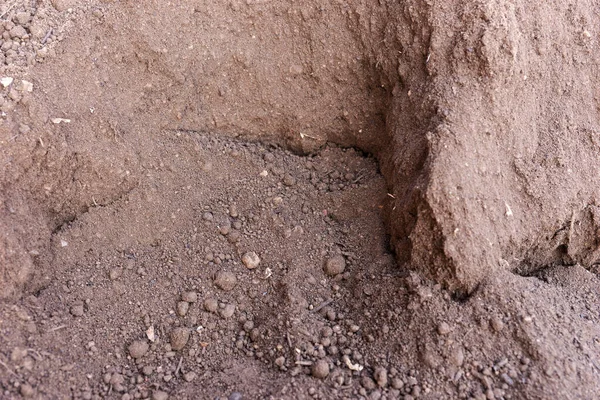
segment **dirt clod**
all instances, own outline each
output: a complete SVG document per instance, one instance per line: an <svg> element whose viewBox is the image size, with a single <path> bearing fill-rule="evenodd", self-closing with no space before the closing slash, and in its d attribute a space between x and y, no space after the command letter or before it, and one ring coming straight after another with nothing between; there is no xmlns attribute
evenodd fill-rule
<svg viewBox="0 0 600 400"><path fill-rule="evenodd" d="M193 303L197 302L198 298L198 293L194 291L190 291L188 292L184 292L182 295L181 300L189 303Z"/></svg>
<svg viewBox="0 0 600 400"><path fill-rule="evenodd" d="M329 368L329 364L326 360L322 359L314 363L311 369L312 376L318 379L322 379L326 378L329 374L330 370Z"/></svg>
<svg viewBox="0 0 600 400"><path fill-rule="evenodd" d="M242 261L245 266L249 269L254 269L258 267L261 261L258 255L254 252L246 252L242 257Z"/></svg>
<svg viewBox="0 0 600 400"><path fill-rule="evenodd" d="M333 277L343 273L345 269L346 265L346 261L344 257L340 255L336 255L326 260L324 268L324 271L327 276Z"/></svg>
<svg viewBox="0 0 600 400"><path fill-rule="evenodd" d="M172 350L177 351L182 350L186 345L190 337L190 331L188 328L180 327L173 330L170 335L170 342Z"/></svg>
<svg viewBox="0 0 600 400"><path fill-rule="evenodd" d="M152 392L152 400L168 400L169 397L168 393L160 390L156 390Z"/></svg>
<svg viewBox="0 0 600 400"><path fill-rule="evenodd" d="M142 357L148 352L149 348L149 344L145 341L140 340L136 340L131 343L128 348L128 351L131 357L135 359L138 359Z"/></svg>
<svg viewBox="0 0 600 400"><path fill-rule="evenodd" d="M237 283L237 278L234 273L227 271L219 271L215 276L214 282L216 286L225 291L229 291L233 290Z"/></svg>
<svg viewBox="0 0 600 400"><path fill-rule="evenodd" d="M204 304L204 309L209 312L213 313L217 312L217 311L219 307L218 302L216 299L212 298L207 298L209 299L205 299Z"/></svg>

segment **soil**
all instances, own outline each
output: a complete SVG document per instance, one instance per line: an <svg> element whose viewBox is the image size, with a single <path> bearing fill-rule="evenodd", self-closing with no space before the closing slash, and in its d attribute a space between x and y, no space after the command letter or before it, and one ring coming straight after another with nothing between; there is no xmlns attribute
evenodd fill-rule
<svg viewBox="0 0 600 400"><path fill-rule="evenodd" d="M214 1L7 0L0 7L0 398L151 399L363 398L368 399L594 399L600 390L600 289L598 185L599 79L597 2L478 2L372 1L328 2Z"/></svg>

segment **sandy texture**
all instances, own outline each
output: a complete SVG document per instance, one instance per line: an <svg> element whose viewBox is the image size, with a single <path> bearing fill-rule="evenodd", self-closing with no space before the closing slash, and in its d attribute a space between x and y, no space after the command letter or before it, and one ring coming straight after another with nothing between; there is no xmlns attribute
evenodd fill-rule
<svg viewBox="0 0 600 400"><path fill-rule="evenodd" d="M306 398L593 398L599 389L598 290L598 64L597 2L403 1L326 2L218 1L38 1L11 1L0 4L0 299L0 385L3 397L74 398Z"/></svg>

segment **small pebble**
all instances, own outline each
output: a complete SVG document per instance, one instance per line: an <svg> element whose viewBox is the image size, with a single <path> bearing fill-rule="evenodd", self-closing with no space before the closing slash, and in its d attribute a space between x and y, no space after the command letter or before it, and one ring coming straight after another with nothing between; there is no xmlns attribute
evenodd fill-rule
<svg viewBox="0 0 600 400"><path fill-rule="evenodd" d="M149 345L146 341L136 340L136 341L132 342L128 348L129 353L132 358L137 359L142 357L147 353L149 349Z"/></svg>
<svg viewBox="0 0 600 400"><path fill-rule="evenodd" d="M228 398L228 400L243 400L243 395L239 392L232 392Z"/></svg>
<svg viewBox="0 0 600 400"><path fill-rule="evenodd" d="M20 394L24 397L32 397L34 394L34 390L32 386L27 383L23 384L22 384L20 388Z"/></svg>
<svg viewBox="0 0 600 400"><path fill-rule="evenodd" d="M191 371L185 374L184 375L184 379L186 382L190 382L193 381L196 377L197 376L195 372Z"/></svg>
<svg viewBox="0 0 600 400"><path fill-rule="evenodd" d="M329 365L327 361L323 359L316 361L316 363L312 365L311 373L312 371L312 376L318 379L322 379L326 378L329 374Z"/></svg>
<svg viewBox="0 0 600 400"><path fill-rule="evenodd" d="M230 318L234 315L236 307L232 304L227 304L225 307L220 310L220 316L226 319Z"/></svg>
<svg viewBox="0 0 600 400"><path fill-rule="evenodd" d="M235 287L237 283L237 279L234 273L227 271L219 271L216 275L214 281L216 286L225 291L231 291Z"/></svg>
<svg viewBox="0 0 600 400"><path fill-rule="evenodd" d="M385 368L381 367L376 367L374 373L374 378L377 383L379 387L386 387L388 383L388 376L387 371Z"/></svg>
<svg viewBox="0 0 600 400"><path fill-rule="evenodd" d="M152 400L167 400L169 396L166 392L158 390L154 390L152 394Z"/></svg>
<svg viewBox="0 0 600 400"><path fill-rule="evenodd" d="M188 341L190 336L190 331L188 328L180 327L174 329L171 333L170 339L171 349L175 351L178 351L184 348Z"/></svg>
<svg viewBox="0 0 600 400"><path fill-rule="evenodd" d="M204 301L204 306L205 310L209 312L214 313L218 310L218 304L217 300L212 298L209 298Z"/></svg>
<svg viewBox="0 0 600 400"><path fill-rule="evenodd" d="M122 268L118 267L110 270L109 275L110 280L116 280L121 276L123 272Z"/></svg>
<svg viewBox="0 0 600 400"><path fill-rule="evenodd" d="M495 332L499 332L503 330L504 326L504 324L501 318L497 316L493 316L490 321L490 324L492 328Z"/></svg>
<svg viewBox="0 0 600 400"><path fill-rule="evenodd" d="M185 301L181 301L177 303L177 314L182 317L186 315L189 309L189 303Z"/></svg>
<svg viewBox="0 0 600 400"><path fill-rule="evenodd" d="M70 311L73 316L78 317L83 316L84 312L84 306L82 305L75 305L71 307Z"/></svg>
<svg viewBox="0 0 600 400"><path fill-rule="evenodd" d="M448 323L444 322L442 322L438 325L437 330L437 332L441 335L446 335L450 333L451 332L451 328Z"/></svg>
<svg viewBox="0 0 600 400"><path fill-rule="evenodd" d="M376 384L375 384L374 380L367 376L363 376L361 379L361 384L364 388L368 390L372 390L376 388Z"/></svg>
<svg viewBox="0 0 600 400"><path fill-rule="evenodd" d="M183 302L184 301L190 303L194 303L197 301L198 297L198 296L197 292L191 291L189 292L185 292L183 293L181 298Z"/></svg>
<svg viewBox="0 0 600 400"><path fill-rule="evenodd" d="M242 261L245 266L249 269L254 269L258 267L261 261L258 255L254 252L246 252L242 257Z"/></svg>
<svg viewBox="0 0 600 400"><path fill-rule="evenodd" d="M333 277L340 274L344 272L346 264L344 257L340 255L337 255L328 259L325 264L324 271L327 276Z"/></svg>

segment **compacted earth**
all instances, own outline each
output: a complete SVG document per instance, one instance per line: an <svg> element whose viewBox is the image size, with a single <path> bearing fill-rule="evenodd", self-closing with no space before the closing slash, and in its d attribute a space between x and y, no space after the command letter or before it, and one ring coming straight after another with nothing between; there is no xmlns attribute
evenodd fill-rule
<svg viewBox="0 0 600 400"><path fill-rule="evenodd" d="M510 195L499 186L478 188L478 198L469 198L470 174L458 187L440 188L439 175L456 169L432 123L464 106L458 99L435 111L428 101L442 86L414 83L426 75L436 75L436 57L457 55L431 42L421 71L402 70L368 45L379 34L385 49L394 41L414 43L393 57L413 56L420 41L391 35L391 25L417 38L422 30L453 24L467 42L478 21L496 21L509 31L524 15L512 8L516 19L503 21L504 4L482 1L482 16L454 1L464 20L439 20L435 10L415 0L394 8L386 1L342 4L309 1L302 5L256 0L223 2L45 1L3 0L0 11L0 399L540 399L595 399L600 393L600 270L594 256L597 246L597 204L589 199L565 211L552 204L568 204L569 193L541 192L555 181L526 162L514 164L522 179ZM559 141L545 144L549 157L535 156L536 162L555 171L576 164L570 154L586 147L563 148ZM575 47L596 39L587 18L568 18L569 23L581 25ZM569 129L584 130L595 147L598 122L590 113L587 127L575 126L577 110L572 108ZM403 17L378 30L382 19L373 10L384 5ZM504 184L509 180L489 147L489 171ZM523 62L510 37L497 50ZM372 74L391 68L406 88ZM498 265L485 264L496 247L503 250ZM519 191L534 199L525 207L514 198ZM484 242L490 221L494 222L495 241ZM475 208L491 213L490 219L476 219ZM465 49L466 58L479 56L477 46ZM494 41L485 35L487 56ZM447 232L446 221L456 221L456 228ZM458 157L467 170L472 159ZM528 150L515 141L513 152ZM545 24L533 32L543 38ZM487 205L500 203L497 215ZM540 219L533 223L524 208ZM547 117L561 125L555 113ZM578 175L569 167L566 177Z"/></svg>

